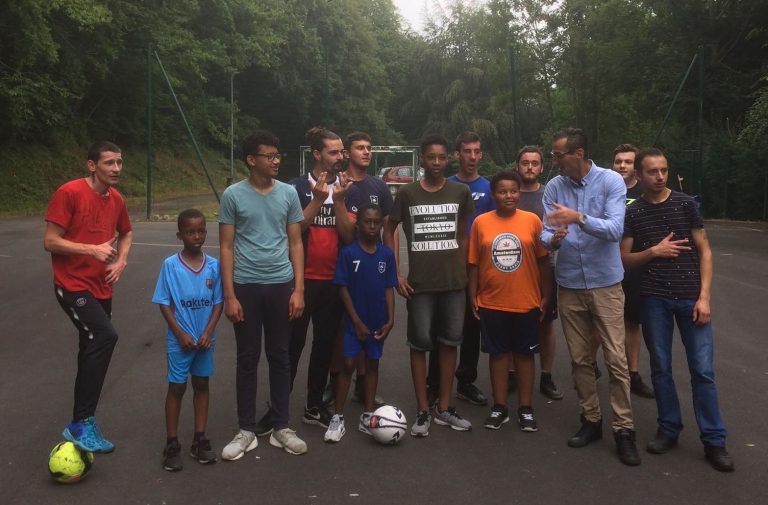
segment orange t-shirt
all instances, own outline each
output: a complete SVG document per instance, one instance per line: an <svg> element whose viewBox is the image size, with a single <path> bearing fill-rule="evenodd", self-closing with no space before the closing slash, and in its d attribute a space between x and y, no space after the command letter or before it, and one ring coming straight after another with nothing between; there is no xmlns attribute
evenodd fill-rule
<svg viewBox="0 0 768 505"><path fill-rule="evenodd" d="M541 299L540 273L537 258L549 255L540 242L539 235L542 230L542 222L535 214L518 209L511 217L501 217L495 212L488 212L477 217L473 224L470 234L468 263L478 266L478 282L477 305L484 308L512 312L524 313L540 307Z"/></svg>

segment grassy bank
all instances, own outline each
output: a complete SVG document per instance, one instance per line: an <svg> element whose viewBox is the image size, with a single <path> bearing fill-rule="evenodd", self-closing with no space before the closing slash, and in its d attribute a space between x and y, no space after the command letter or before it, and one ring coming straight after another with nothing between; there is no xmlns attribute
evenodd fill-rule
<svg viewBox="0 0 768 505"><path fill-rule="evenodd" d="M28 145L0 151L0 217L7 217L42 214L53 191L66 181L88 174L85 148L73 146L55 150L41 146ZM198 158L191 152L180 155L166 150L155 152L152 177L153 197L156 201L185 195L209 192L210 188ZM118 189L130 202L139 203L145 201L147 173L145 150L128 148L123 153L124 164L122 180ZM217 191L222 192L230 173L229 160L212 151L204 151L203 156ZM235 180L246 176L245 166L239 161L235 161Z"/></svg>

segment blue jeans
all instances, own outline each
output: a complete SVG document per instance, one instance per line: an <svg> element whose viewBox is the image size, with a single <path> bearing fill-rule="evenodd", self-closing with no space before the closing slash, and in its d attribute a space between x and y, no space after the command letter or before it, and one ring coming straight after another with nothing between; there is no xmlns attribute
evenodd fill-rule
<svg viewBox="0 0 768 505"><path fill-rule="evenodd" d="M705 445L725 446L726 431L720 412L713 363L713 339L711 323L700 327L693 322L692 315L696 300L690 299L675 299L652 296L642 296L642 327L644 339L649 352L653 384L656 396L659 428L668 436L677 438L683 427L680 405L674 382L671 353L674 325L676 321L686 352L686 356L691 379L693 404L696 419L700 432L700 439Z"/></svg>

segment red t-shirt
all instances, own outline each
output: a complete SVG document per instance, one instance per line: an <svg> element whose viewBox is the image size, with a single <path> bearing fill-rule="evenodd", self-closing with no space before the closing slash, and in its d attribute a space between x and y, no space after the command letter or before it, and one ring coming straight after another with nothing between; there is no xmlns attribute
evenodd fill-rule
<svg viewBox="0 0 768 505"><path fill-rule="evenodd" d="M65 231L63 238L70 241L85 244L101 244L115 238L117 233L123 234L131 231L131 225L124 199L120 193L111 187L105 195L99 195L91 188L86 179L78 179L64 184L52 195L44 220L62 227ZM112 297L112 287L105 282L106 265L89 255L66 255L52 254L52 262L54 274L54 283L67 291L89 291L96 299L108 299Z"/></svg>

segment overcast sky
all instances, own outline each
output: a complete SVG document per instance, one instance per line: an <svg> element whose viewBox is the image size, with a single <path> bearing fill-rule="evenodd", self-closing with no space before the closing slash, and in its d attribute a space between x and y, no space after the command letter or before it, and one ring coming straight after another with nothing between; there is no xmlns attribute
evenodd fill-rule
<svg viewBox="0 0 768 505"><path fill-rule="evenodd" d="M434 10L435 5L439 4L444 6L449 4L449 0L392 0L402 16L415 32L419 33L423 30L424 18L425 14ZM486 0L462 0L462 3L478 5L485 3Z"/></svg>
<svg viewBox="0 0 768 505"><path fill-rule="evenodd" d="M400 13L410 25L415 32L420 32L422 28L423 24L424 11L428 3L427 0L392 0ZM429 0L430 4L433 0Z"/></svg>

